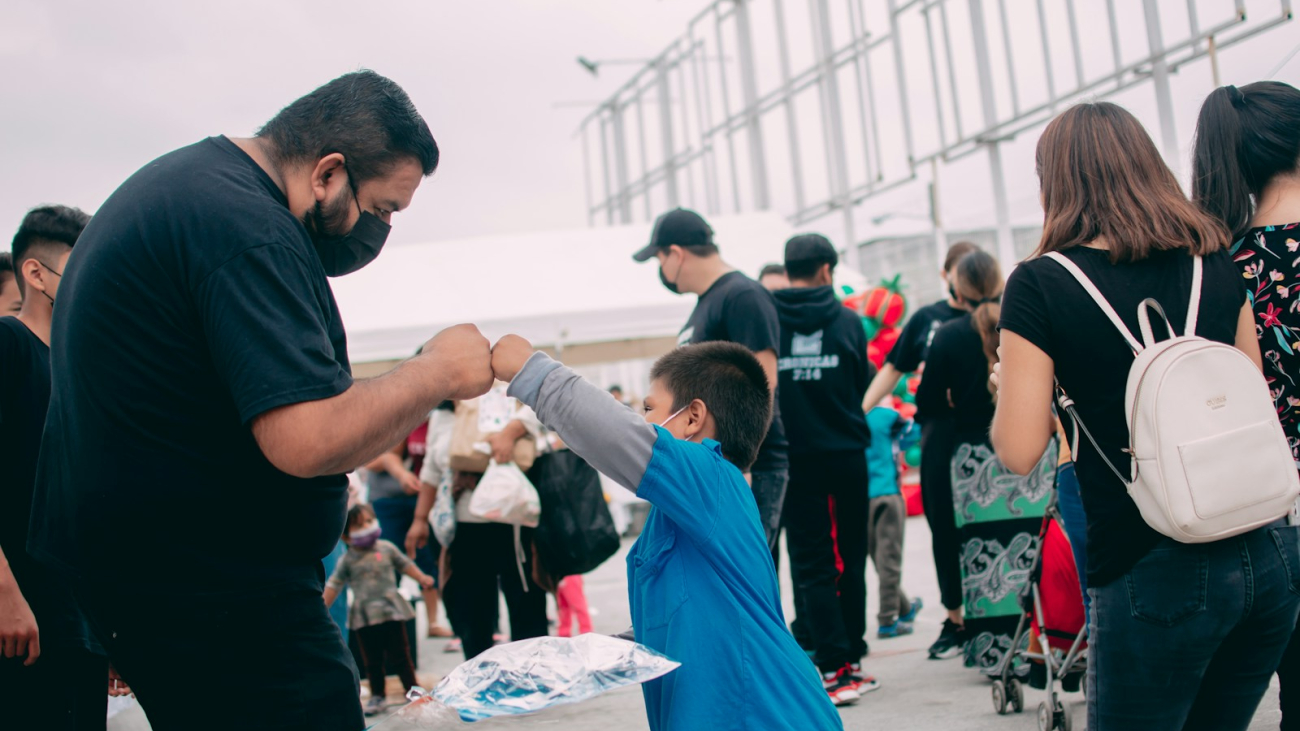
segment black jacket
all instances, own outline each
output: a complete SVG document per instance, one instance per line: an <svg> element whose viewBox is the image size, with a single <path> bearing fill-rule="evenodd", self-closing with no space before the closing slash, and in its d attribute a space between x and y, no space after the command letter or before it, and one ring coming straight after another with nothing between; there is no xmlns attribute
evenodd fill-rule
<svg viewBox="0 0 1300 731"><path fill-rule="evenodd" d="M779 401L790 451L794 453L825 452L864 449L870 444L870 434L861 403L869 383L869 362L867 358L867 339L859 317L837 300L831 286L810 288L792 288L775 292L781 327L781 347L778 367Z"/></svg>

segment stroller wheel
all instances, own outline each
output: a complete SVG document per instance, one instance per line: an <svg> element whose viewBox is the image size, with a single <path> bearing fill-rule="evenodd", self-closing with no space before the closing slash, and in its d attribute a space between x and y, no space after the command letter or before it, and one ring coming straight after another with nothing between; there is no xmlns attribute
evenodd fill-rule
<svg viewBox="0 0 1300 731"><path fill-rule="evenodd" d="M1008 712L1008 701L1006 684L1000 679L995 679L992 684L991 693L994 710L1000 715L1006 715Z"/></svg>
<svg viewBox="0 0 1300 731"><path fill-rule="evenodd" d="M1024 700L1024 689L1022 684L1017 678L1010 678L1006 684L1006 694L1009 707L1015 713L1022 713L1025 707Z"/></svg>
<svg viewBox="0 0 1300 731"><path fill-rule="evenodd" d="M1055 712L1056 722L1056 728L1060 731L1072 731L1072 715L1071 710L1063 706L1059 701L1056 703L1057 708Z"/></svg>
<svg viewBox="0 0 1300 731"><path fill-rule="evenodd" d="M1037 723L1039 731L1055 731L1055 725L1052 710L1047 702L1043 702L1038 706L1037 717Z"/></svg>

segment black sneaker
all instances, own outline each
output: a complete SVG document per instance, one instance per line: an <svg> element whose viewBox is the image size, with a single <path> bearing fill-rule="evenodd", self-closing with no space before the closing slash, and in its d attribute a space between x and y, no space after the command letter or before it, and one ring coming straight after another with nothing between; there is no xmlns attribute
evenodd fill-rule
<svg viewBox="0 0 1300 731"><path fill-rule="evenodd" d="M945 620L941 634L934 644L929 649L929 659L947 659L956 657L962 653L967 640L966 632L963 625L959 625L949 620Z"/></svg>

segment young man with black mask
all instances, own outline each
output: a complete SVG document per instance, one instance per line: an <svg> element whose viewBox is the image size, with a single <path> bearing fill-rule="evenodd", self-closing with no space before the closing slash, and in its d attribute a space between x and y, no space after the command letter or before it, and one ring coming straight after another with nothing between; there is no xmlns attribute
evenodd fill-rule
<svg viewBox="0 0 1300 731"><path fill-rule="evenodd" d="M711 228L699 214L690 210L678 208L662 215L656 220L649 244L633 255L637 262L658 258L660 280L671 293L698 295L697 305L679 335L678 344L683 345L712 341L727 341L743 345L755 354L768 376L769 386L777 391L776 363L780 328L772 295L759 284L727 264L720 256ZM761 521L770 547L775 553L781 522L781 510L788 480L788 463L785 437L778 403L774 402L773 417L765 440L748 477L758 505Z"/></svg>
<svg viewBox="0 0 1300 731"><path fill-rule="evenodd" d="M920 476L925 515L931 530L932 551L943 604L948 614L940 634L929 650L930 659L945 659L958 656L967 641L962 612L963 599L960 564L960 539L954 516L951 477L951 459L955 444L951 418L920 410L915 418L922 427ZM944 258L942 275L949 294L947 298L916 310L909 319L881 370L873 379L861 407L867 413L897 387L904 375L922 368L936 333L940 326L968 312L957 300L952 283L958 261L980 247L970 242L963 241L952 244Z"/></svg>
<svg viewBox="0 0 1300 731"><path fill-rule="evenodd" d="M781 356L778 362L781 408L789 431L790 480L783 510L793 579L797 588L799 620L812 638L815 660L831 700L838 705L853 702L864 692L878 688L878 681L863 674L860 662L867 653L865 572L868 553L868 470L865 451L871 442L868 424L859 405L870 379L867 340L859 318L835 298L831 278L839 256L825 236L805 233L787 241L784 261L792 287L774 292L781 323ZM837 553L843 569L837 568Z"/></svg>
<svg viewBox="0 0 1300 731"><path fill-rule="evenodd" d="M13 728L36 728L75 731L105 728L108 661L77 606L71 587L62 577L29 558L26 548L39 449L51 390L50 351L51 320L65 263L90 216L75 208L54 205L35 208L27 213L12 241L18 288L26 297L17 316L0 316L0 461L5 477L0 482L0 689L0 697L9 698L2 715Z"/></svg>
<svg viewBox="0 0 1300 731"><path fill-rule="evenodd" d="M63 276L53 323L53 393L42 447L29 550L36 559L75 578L78 600L118 670L135 691L155 731L269 729L360 731L364 727L356 668L322 600L324 558L342 533L347 496L345 473L377 456L406 436L441 400L474 398L492 386L489 343L471 325L448 329L427 343L419 354L382 377L353 380L344 331L328 278L357 270L379 255L393 215L409 206L417 187L437 166L439 152L428 127L400 86L376 73L361 71L342 76L286 106L251 139L213 137L170 153L144 166L107 199L84 232ZM197 707L194 689L223 687L239 676L240 691Z"/></svg>

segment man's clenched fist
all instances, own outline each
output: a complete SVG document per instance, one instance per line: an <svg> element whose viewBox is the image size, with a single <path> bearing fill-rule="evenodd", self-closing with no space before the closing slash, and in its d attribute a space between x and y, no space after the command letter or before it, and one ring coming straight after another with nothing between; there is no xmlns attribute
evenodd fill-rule
<svg viewBox="0 0 1300 731"><path fill-rule="evenodd" d="M516 335L507 335L497 342L492 351L491 365L497 379L508 382L514 379L535 351L532 345L526 340Z"/></svg>
<svg viewBox="0 0 1300 731"><path fill-rule="evenodd" d="M444 397L454 400L468 400L482 395L490 389L493 383L492 356L489 342L473 324L463 324L446 329L439 333L424 346L421 357L428 358L437 376L445 381L448 391Z"/></svg>

